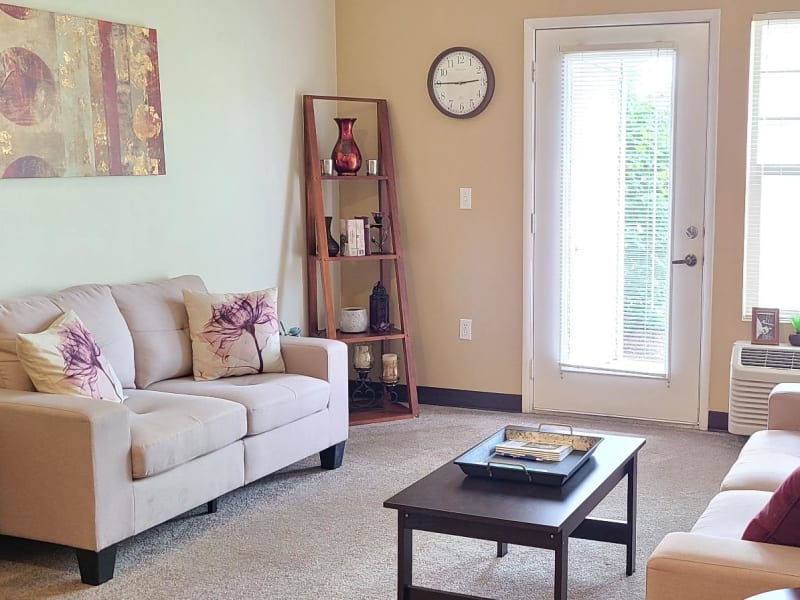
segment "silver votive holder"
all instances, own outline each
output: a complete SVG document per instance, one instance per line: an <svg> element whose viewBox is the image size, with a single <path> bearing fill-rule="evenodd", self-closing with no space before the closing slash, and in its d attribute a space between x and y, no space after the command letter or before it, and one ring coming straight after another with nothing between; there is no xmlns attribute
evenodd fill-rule
<svg viewBox="0 0 800 600"><path fill-rule="evenodd" d="M367 162L367 175L378 175L378 159L369 159Z"/></svg>

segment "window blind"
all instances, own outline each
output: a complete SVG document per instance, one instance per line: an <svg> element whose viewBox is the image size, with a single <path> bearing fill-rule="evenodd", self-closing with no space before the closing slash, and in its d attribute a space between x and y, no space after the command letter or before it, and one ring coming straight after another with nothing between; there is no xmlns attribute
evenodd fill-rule
<svg viewBox="0 0 800 600"><path fill-rule="evenodd" d="M800 219L800 106L800 14L778 16L767 15L757 18L752 24L746 203L744 277L742 318L750 320L752 306L780 308L782 320L787 320L794 314L800 313L800 280L793 271L792 260L797 252L796 238Z"/></svg>
<svg viewBox="0 0 800 600"><path fill-rule="evenodd" d="M600 48L596 50L562 50L561 197L561 368L571 369L662 377L668 377L668 367L673 129L675 51L671 48Z"/></svg>

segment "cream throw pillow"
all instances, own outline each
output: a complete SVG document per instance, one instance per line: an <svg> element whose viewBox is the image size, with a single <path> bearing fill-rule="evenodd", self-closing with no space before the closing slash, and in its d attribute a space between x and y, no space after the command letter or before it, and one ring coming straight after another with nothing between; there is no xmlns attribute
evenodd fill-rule
<svg viewBox="0 0 800 600"><path fill-rule="evenodd" d="M32 334L17 334L16 350L21 363L38 392L87 397L121 403L124 398L121 383L91 334L85 327L74 311L70 310L58 318L44 332Z"/></svg>
<svg viewBox="0 0 800 600"><path fill-rule="evenodd" d="M213 294L182 290L188 314L193 356L193 372L196 380L212 380L224 377L263 373L284 372L285 368L280 349L279 325L277 311L277 287L244 294Z"/></svg>

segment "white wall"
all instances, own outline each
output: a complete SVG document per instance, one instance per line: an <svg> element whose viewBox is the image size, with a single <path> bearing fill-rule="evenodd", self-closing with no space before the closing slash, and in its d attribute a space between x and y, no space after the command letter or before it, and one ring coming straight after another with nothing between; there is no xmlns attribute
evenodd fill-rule
<svg viewBox="0 0 800 600"><path fill-rule="evenodd" d="M212 291L244 291L274 285L280 286L280 314L287 327L305 323L304 296L305 268L302 171L303 167L301 95L305 93L331 94L336 92L334 0L168 0L107 1L103 0L26 0L25 6L156 28L158 32L167 176L159 177L104 177L0 181L0 298L50 290L86 282L127 282L190 273L201 274Z"/></svg>

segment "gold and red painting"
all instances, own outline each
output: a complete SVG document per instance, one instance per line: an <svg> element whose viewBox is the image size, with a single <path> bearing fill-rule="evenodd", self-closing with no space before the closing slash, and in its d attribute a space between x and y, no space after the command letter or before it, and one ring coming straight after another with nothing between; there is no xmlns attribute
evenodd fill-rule
<svg viewBox="0 0 800 600"><path fill-rule="evenodd" d="M55 13L0 3L0 178L129 175L161 175L165 172L161 100L156 30L148 28Z"/></svg>

